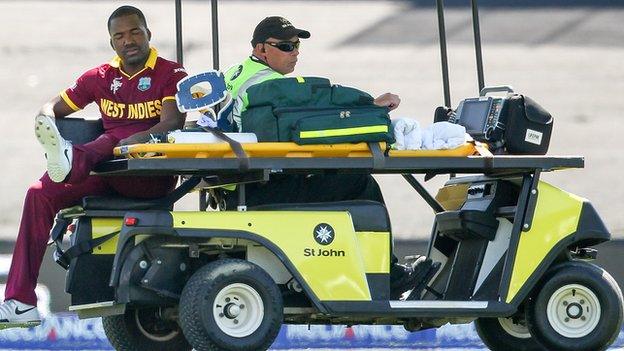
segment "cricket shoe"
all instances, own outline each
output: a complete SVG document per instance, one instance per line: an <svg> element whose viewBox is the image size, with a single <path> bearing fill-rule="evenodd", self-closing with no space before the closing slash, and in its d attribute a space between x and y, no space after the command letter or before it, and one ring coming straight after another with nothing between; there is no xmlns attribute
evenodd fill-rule
<svg viewBox="0 0 624 351"><path fill-rule="evenodd" d="M72 146L71 142L64 139L60 134L53 118L44 115L40 115L35 118L35 132L37 139L44 149L47 160L47 168L48 174L52 181L59 183L64 181L67 177L71 170L72 164Z"/></svg>
<svg viewBox="0 0 624 351"><path fill-rule="evenodd" d="M9 299L0 305L0 330L2 329L20 327L33 327L41 324L40 316L37 307L23 303L13 299Z"/></svg>

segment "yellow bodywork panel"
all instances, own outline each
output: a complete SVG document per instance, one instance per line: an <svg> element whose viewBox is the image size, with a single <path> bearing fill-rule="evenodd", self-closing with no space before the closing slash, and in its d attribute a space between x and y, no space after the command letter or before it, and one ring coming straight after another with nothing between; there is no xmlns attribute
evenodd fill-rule
<svg viewBox="0 0 624 351"><path fill-rule="evenodd" d="M304 212L280 211L249 211L247 212L172 212L175 229L183 229L240 230L254 233L273 243L281 249L319 299L326 300L366 301L371 299L365 273L365 266L380 266L369 262L362 256L369 255L360 249L360 241L354 230L349 212L309 211ZM325 245L319 244L315 238L322 229L333 230L333 241ZM370 247L372 241L362 240L365 247Z"/></svg>
<svg viewBox="0 0 624 351"><path fill-rule="evenodd" d="M365 273L389 273L390 261L390 233L386 232L356 232L356 236L359 244L359 249L363 256L365 269Z"/></svg>
<svg viewBox="0 0 624 351"><path fill-rule="evenodd" d="M564 191L544 182L540 182L538 189L538 197L531 229L526 232L521 232L510 284L506 302L510 303L539 265L556 244L576 231L580 217L583 203L585 199Z"/></svg>
<svg viewBox="0 0 624 351"><path fill-rule="evenodd" d="M120 232L122 225L122 218L91 218L92 234L92 238L95 239L109 234L113 232ZM98 246L93 249L93 254L115 254L119 235L116 235L102 244L103 245Z"/></svg>

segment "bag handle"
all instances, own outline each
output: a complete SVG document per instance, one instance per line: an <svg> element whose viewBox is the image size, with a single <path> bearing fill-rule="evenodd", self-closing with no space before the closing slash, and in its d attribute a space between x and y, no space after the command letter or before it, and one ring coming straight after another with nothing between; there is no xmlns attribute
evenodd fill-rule
<svg viewBox="0 0 624 351"><path fill-rule="evenodd" d="M480 92L480 96L485 96L489 93L500 92L514 93L513 87L505 85L500 85L502 86L494 86L484 87Z"/></svg>

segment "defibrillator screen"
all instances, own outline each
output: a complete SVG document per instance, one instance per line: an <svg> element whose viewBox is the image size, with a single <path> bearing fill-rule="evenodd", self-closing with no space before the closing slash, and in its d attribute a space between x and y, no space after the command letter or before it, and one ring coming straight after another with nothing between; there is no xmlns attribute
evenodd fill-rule
<svg viewBox="0 0 624 351"><path fill-rule="evenodd" d="M459 119L459 124L464 126L468 134L477 134L484 133L485 126L489 112L491 103L490 99L485 100L464 100Z"/></svg>

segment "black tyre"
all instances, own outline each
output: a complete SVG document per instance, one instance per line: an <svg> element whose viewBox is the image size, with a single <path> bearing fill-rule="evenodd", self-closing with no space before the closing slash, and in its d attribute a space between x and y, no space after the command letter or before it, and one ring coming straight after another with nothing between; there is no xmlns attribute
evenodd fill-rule
<svg viewBox="0 0 624 351"><path fill-rule="evenodd" d="M269 275L257 265L238 259L223 259L208 264L195 272L184 287L180 302L180 323L187 338L197 351L230 350L234 351L251 350L267 350L275 339L280 329L283 318L283 303L280 290Z"/></svg>
<svg viewBox="0 0 624 351"><path fill-rule="evenodd" d="M480 318L475 321L475 328L480 338L489 349L495 351L542 351L546 350L536 342L529 332L524 319L524 312L521 315L504 318Z"/></svg>
<svg viewBox="0 0 624 351"><path fill-rule="evenodd" d="M185 338L181 329L175 321L161 319L158 308L150 308L140 309L128 308L123 315L110 316L102 318L103 326L106 335L112 346L119 351L159 351L182 350L191 350L192 348Z"/></svg>
<svg viewBox="0 0 624 351"><path fill-rule="evenodd" d="M584 262L568 262L552 268L545 276L541 283L541 288L535 292L526 309L527 326L530 332L538 342L550 350L587 351L606 350L613 342L619 333L623 318L622 301L622 292L613 278L603 268Z"/></svg>

